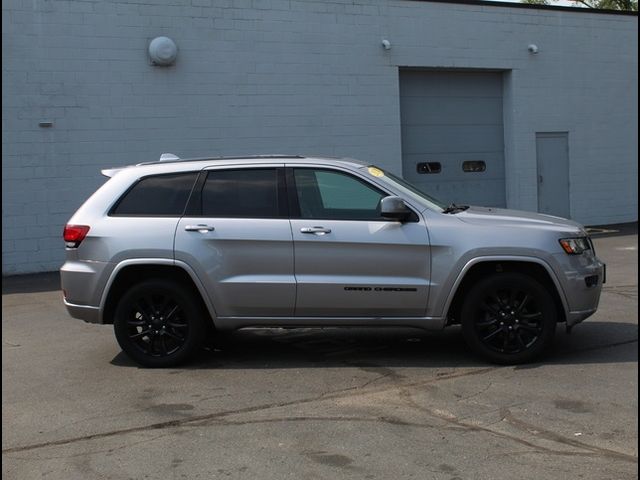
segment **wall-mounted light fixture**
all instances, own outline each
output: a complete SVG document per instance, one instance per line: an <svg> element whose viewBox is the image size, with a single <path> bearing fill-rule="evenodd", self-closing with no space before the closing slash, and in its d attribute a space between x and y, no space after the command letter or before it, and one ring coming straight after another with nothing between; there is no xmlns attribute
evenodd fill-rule
<svg viewBox="0 0 640 480"><path fill-rule="evenodd" d="M176 62L175 61L177 56L177 47L174 41L167 37L161 36L153 39L149 44L148 51L152 64L159 66L169 66Z"/></svg>
<svg viewBox="0 0 640 480"><path fill-rule="evenodd" d="M535 44L529 44L528 46L528 50L530 54L538 54L538 46Z"/></svg>
<svg viewBox="0 0 640 480"><path fill-rule="evenodd" d="M383 48L386 50L390 50L391 48L391 43L389 40L385 39L383 39L381 43Z"/></svg>

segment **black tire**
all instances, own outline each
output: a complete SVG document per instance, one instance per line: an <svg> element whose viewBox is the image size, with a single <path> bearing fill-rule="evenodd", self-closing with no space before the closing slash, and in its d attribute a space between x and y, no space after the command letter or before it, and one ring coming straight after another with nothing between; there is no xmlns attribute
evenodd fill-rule
<svg viewBox="0 0 640 480"><path fill-rule="evenodd" d="M463 336L470 348L493 363L502 364L519 364L529 362L540 356L552 344L558 317L557 307L551 294L540 282L529 276L517 273L496 273L477 282L468 292L463 302L461 313L461 320Z"/></svg>
<svg viewBox="0 0 640 480"><path fill-rule="evenodd" d="M184 362L202 348L206 335L205 314L202 310L200 301L190 289L174 281L160 279L144 281L133 286L124 294L117 304L114 320L114 329L116 338L123 351L133 360L142 366L158 368L175 366Z"/></svg>

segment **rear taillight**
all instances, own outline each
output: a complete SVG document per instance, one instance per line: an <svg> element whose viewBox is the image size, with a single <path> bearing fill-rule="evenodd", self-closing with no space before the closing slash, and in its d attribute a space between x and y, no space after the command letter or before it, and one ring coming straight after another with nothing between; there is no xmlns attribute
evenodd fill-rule
<svg viewBox="0 0 640 480"><path fill-rule="evenodd" d="M67 224L64 228L63 237L67 247L71 248L75 248L79 246L86 236L91 227L84 225L71 225Z"/></svg>

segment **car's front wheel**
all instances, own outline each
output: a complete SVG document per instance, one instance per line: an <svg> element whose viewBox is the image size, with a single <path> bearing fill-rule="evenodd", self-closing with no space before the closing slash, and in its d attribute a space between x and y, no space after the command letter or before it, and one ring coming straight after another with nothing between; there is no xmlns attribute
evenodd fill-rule
<svg viewBox="0 0 640 480"><path fill-rule="evenodd" d="M148 280L134 285L122 296L116 308L114 320L114 328L117 341L124 352L137 363L147 367L169 367L177 365L187 360L202 347L205 334L204 316L197 297L187 288L180 284L169 280Z"/></svg>
<svg viewBox="0 0 640 480"><path fill-rule="evenodd" d="M532 361L547 349L553 341L558 315L556 305L551 293L537 280L527 275L516 273L496 273L476 283L468 292L462 306L461 317L463 335L468 345L476 352L495 363L504 364L517 364Z"/></svg>

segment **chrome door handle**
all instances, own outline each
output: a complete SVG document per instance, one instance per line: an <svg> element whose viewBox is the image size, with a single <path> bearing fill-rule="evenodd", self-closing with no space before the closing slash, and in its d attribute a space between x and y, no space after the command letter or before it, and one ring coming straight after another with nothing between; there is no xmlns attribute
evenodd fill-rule
<svg viewBox="0 0 640 480"><path fill-rule="evenodd" d="M304 227L300 229L300 233L311 234L323 235L326 234L331 233L331 229L319 226L316 226L312 227Z"/></svg>
<svg viewBox="0 0 640 480"><path fill-rule="evenodd" d="M184 229L186 230L184 231L196 231L202 233L204 233L215 230L215 227L203 224L199 224L197 225L186 225Z"/></svg>

